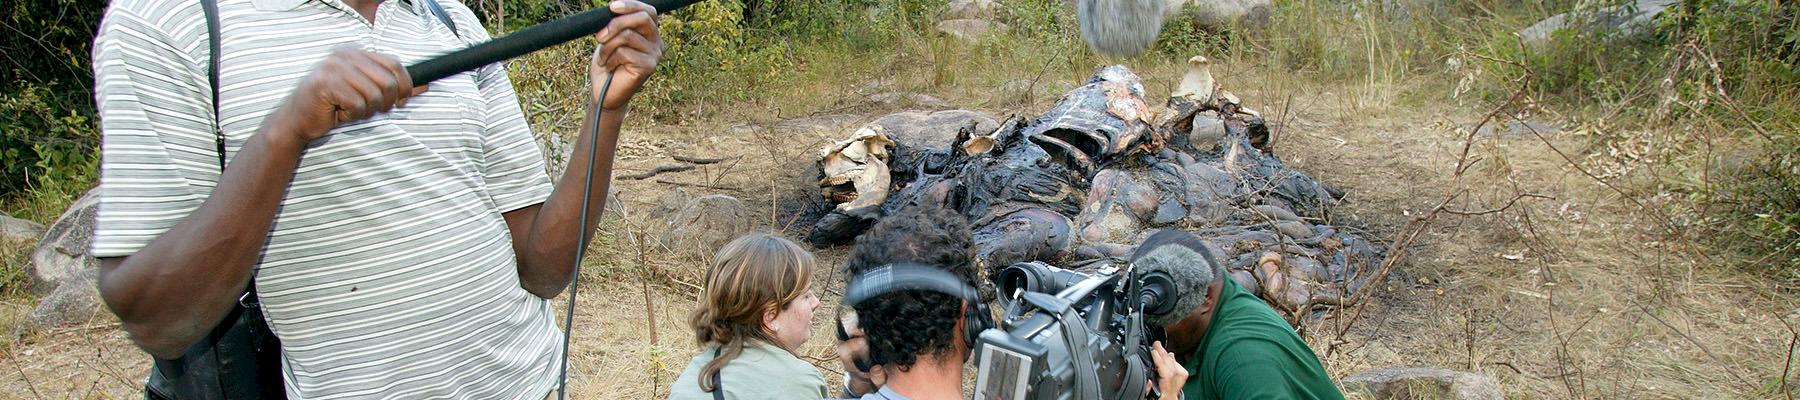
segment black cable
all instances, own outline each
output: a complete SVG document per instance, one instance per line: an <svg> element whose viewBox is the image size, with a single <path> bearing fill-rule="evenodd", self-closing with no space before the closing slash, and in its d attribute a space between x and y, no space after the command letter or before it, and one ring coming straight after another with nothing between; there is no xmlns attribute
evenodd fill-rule
<svg viewBox="0 0 1800 400"><path fill-rule="evenodd" d="M588 157L581 199L579 245L574 261L573 274L569 288L568 304L566 308L563 348L559 376L558 395L560 400L567 400L567 381L574 312L578 292L581 267L592 231L586 224L590 207L591 185L593 181L593 167L596 156L605 99L614 75L614 72L608 72L600 88L598 99L594 104L593 119L589 131L583 133L590 135L588 150Z"/></svg>

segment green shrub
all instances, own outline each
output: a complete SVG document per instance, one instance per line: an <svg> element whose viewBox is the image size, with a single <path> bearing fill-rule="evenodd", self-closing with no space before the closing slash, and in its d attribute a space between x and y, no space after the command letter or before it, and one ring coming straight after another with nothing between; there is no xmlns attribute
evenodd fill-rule
<svg viewBox="0 0 1800 400"><path fill-rule="evenodd" d="M1643 38L1627 38L1610 31L1570 29L1554 33L1547 44L1524 49L1509 31L1496 31L1477 48L1497 59L1522 59L1535 75L1532 97L1580 120L1607 115L1608 120L1591 122L1611 128L1592 137L1600 161L1617 167L1607 177L1630 186L1648 203L1659 207L1694 239L1710 242L1718 249L1744 256L1727 258L1746 261L1753 270L1800 281L1800 133L1800 26L1796 25L1800 7L1793 2L1769 0L1697 0L1670 7L1656 21L1656 33ZM1487 80L1485 94L1491 98L1510 93L1521 71L1501 66Z"/></svg>
<svg viewBox="0 0 1800 400"><path fill-rule="evenodd" d="M97 154L98 137L94 121L89 67L90 47L99 14L106 4L102 1L62 0L22 0L0 7L0 30L7 31L0 43L0 70L7 74L0 78L0 202L15 203L29 196L32 189L50 186L80 186L92 184ZM42 207L60 209L61 203Z"/></svg>
<svg viewBox="0 0 1800 400"><path fill-rule="evenodd" d="M1666 65L1673 73L1665 98L1683 107L1667 107L1672 117L1705 122L1734 150L1744 153L1717 157L1699 169L1712 173L1711 179L1684 187L1704 217L1723 222L1717 229L1716 241L1721 247L1749 254L1754 270L1771 271L1789 280L1800 280L1800 49L1800 5L1787 1L1761 0L1728 1L1706 0L1685 3L1664 21L1673 38Z"/></svg>
<svg viewBox="0 0 1800 400"><path fill-rule="evenodd" d="M7 180L9 192L25 189L44 182L89 182L93 177L96 160L97 130L89 117L78 110L60 107L46 100L46 88L28 84L20 92L0 95L0 150L0 164L8 177L19 177Z"/></svg>

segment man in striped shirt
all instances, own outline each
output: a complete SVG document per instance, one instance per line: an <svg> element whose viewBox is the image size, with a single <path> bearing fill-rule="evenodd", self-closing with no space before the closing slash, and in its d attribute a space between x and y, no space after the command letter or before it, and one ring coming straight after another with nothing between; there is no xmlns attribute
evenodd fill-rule
<svg viewBox="0 0 1800 400"><path fill-rule="evenodd" d="M270 327L280 338L287 395L297 399L378 398L542 399L555 385L559 335L549 303L570 281L580 233L596 227L598 211L580 221L583 175L592 173L595 183L586 197L592 210L603 209L616 144L628 101L653 71L662 51L653 8L633 0L614 1L609 7L621 16L595 36L601 45L589 62L589 102L603 108L601 120L586 119L578 146L599 145L592 171L571 167L553 187L503 65L491 65L415 88L402 67L488 38L471 9L453 0L220 0L219 113L214 115L208 78L209 34L200 2L189 0L113 0L99 29L93 56L103 140L100 211L92 251L100 260L99 290L136 345L158 358L174 359L218 323L253 279ZM227 168L220 169L213 128L215 119L226 139ZM426 1L441 2L453 25L434 17ZM613 75L605 100L596 98L605 74ZM585 152L577 152L569 166L589 165Z"/></svg>

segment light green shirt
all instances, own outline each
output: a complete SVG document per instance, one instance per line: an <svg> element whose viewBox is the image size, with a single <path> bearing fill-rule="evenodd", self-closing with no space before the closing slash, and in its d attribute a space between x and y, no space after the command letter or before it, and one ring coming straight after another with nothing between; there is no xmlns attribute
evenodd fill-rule
<svg viewBox="0 0 1800 400"><path fill-rule="evenodd" d="M763 341L751 340L740 355L726 363L720 371L724 398L730 400L747 399L819 399L828 397L828 390L824 380L815 367L781 348ZM713 393L701 391L698 383L700 379L711 379L700 375L702 368L714 359L716 344L709 344L696 354L682 374L677 378L670 390L670 400L713 400Z"/></svg>

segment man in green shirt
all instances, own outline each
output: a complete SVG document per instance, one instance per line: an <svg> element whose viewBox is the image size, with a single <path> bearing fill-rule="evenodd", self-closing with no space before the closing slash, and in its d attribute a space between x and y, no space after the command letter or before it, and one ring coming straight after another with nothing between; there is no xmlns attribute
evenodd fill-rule
<svg viewBox="0 0 1800 400"><path fill-rule="evenodd" d="M1205 300L1193 306L1186 317L1165 326L1168 347L1190 374L1181 390L1184 399L1344 399L1342 394L1327 374L1318 358L1302 339L1263 301L1224 276L1221 263L1198 237L1185 232L1170 229L1153 235L1135 250L1131 262L1138 268L1147 268L1156 263L1167 264L1154 267L1162 270L1188 269L1200 284L1206 285Z"/></svg>

